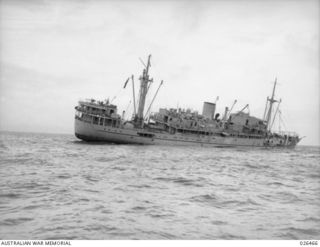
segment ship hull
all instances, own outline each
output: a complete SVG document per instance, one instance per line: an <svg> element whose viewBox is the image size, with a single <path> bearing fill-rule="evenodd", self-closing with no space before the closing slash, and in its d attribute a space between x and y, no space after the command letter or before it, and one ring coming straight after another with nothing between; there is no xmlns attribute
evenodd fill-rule
<svg viewBox="0 0 320 247"><path fill-rule="evenodd" d="M205 136L197 135L179 134L159 133L149 132L143 129L138 129L134 128L130 129L121 128L117 128L109 126L98 125L82 121L78 119L75 119L75 136L82 140L90 142L102 142L120 144L129 144L152 145L190 145L209 146L232 147L236 146L259 147L265 147L265 138L244 138L213 135L215 136ZM147 136L141 136L144 132Z"/></svg>

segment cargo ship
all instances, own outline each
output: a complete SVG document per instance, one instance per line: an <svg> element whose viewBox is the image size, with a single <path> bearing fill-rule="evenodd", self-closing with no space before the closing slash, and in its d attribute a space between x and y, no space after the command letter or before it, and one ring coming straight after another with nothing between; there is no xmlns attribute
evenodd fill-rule
<svg viewBox="0 0 320 247"><path fill-rule="evenodd" d="M134 77L128 78L125 83L124 89L131 79L132 85L133 111L131 120L124 119L124 111L120 116L117 106L108 100L100 101L92 99L88 100L80 100L75 108L75 136L80 139L87 142L102 142L118 144L166 145L192 145L226 147L242 146L253 147L295 147L301 139L298 134L293 132L273 131L272 128L277 114L279 114L279 106L282 100L275 100L275 93L277 80L275 80L271 96L267 98L264 114L262 118L254 117L244 111L248 106L247 104L241 111L232 114L232 109L236 101L230 109L226 107L223 116L216 112L216 108L217 102L204 102L203 107L202 114L188 109L174 108L168 109L164 108L160 108L158 112L150 113L151 107L163 82L161 82L146 111L145 112L146 99L150 86L153 81L149 74L151 63L150 64L151 55L149 55L146 63L142 62L144 67L140 79L140 86L137 103L136 100L134 81Z"/></svg>

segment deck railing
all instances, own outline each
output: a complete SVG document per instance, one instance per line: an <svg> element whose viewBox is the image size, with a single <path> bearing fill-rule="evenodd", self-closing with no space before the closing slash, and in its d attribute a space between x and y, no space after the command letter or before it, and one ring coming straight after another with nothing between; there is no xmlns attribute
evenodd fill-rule
<svg viewBox="0 0 320 247"><path fill-rule="evenodd" d="M281 135L294 136L295 137L299 136L296 132L290 131L277 131L273 133L275 133Z"/></svg>

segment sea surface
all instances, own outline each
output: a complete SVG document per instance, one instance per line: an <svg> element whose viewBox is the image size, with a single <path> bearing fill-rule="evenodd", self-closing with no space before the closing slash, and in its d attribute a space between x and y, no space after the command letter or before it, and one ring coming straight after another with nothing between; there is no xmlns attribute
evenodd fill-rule
<svg viewBox="0 0 320 247"><path fill-rule="evenodd" d="M78 140L72 135L41 134L0 132L0 239L320 239L320 147L298 146L294 149L226 148L187 147L98 144L89 144Z"/></svg>

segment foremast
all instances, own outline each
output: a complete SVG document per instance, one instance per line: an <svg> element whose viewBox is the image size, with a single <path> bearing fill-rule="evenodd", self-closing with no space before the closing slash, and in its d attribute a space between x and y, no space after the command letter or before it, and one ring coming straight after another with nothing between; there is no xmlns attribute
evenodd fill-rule
<svg viewBox="0 0 320 247"><path fill-rule="evenodd" d="M151 65L150 63L151 55L149 55L148 58L147 64L143 70L142 77L141 75L139 79L140 81L139 102L138 105L138 111L135 117L135 122L136 126L141 128L143 127L144 119L144 110L146 97L150 83L154 80L149 78L149 69Z"/></svg>
<svg viewBox="0 0 320 247"><path fill-rule="evenodd" d="M266 121L267 129L269 131L271 131L271 127L270 123L272 115L272 111L273 105L275 102L279 102L274 98L275 96L275 91L277 82L277 78L276 77L274 84L271 98L267 98L267 104L269 101L269 106L267 114L265 121Z"/></svg>

